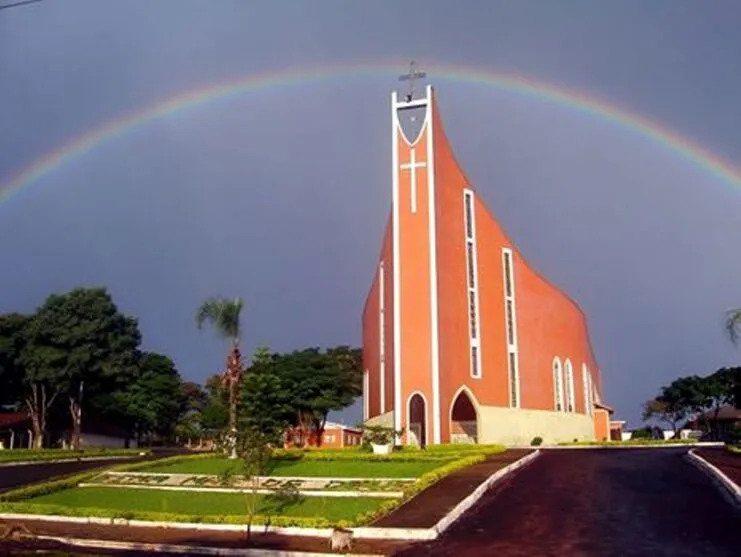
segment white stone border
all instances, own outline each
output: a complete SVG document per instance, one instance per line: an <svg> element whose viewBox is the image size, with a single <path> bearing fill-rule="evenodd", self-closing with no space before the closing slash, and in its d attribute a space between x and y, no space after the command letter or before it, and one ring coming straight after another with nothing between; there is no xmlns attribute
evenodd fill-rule
<svg viewBox="0 0 741 557"><path fill-rule="evenodd" d="M670 448L682 448L711 447L724 446L725 444L721 442L704 442L682 443L664 443L642 444L633 444L614 442L614 444L573 445L561 445L541 446L540 449L547 450L561 450L584 449L637 449Z"/></svg>
<svg viewBox="0 0 741 557"><path fill-rule="evenodd" d="M261 480L284 480L288 481L295 480L328 481L346 482L373 481L386 481L415 482L420 478L414 478L402 477L398 478L384 477L367 477L363 478L357 477L332 477L298 476L254 476ZM141 472L113 471L104 471L100 474L107 475L134 476L161 476L181 478L203 477L208 478L218 478L218 474L199 474L151 472Z"/></svg>
<svg viewBox="0 0 741 557"><path fill-rule="evenodd" d="M718 468L691 450L687 453L686 457L688 461L709 476L715 485L718 486L722 493L729 501L734 506L741 511L741 487L736 484L723 472Z"/></svg>
<svg viewBox="0 0 741 557"><path fill-rule="evenodd" d="M217 547L135 542L125 542L115 541L38 535L33 538L40 540L57 542L69 546L100 549L158 552L193 555L239 556L244 557L315 557L336 556L336 553L325 553L248 548L244 549L238 548L221 548ZM344 554L353 557L382 557L381 555L367 554Z"/></svg>
<svg viewBox="0 0 741 557"><path fill-rule="evenodd" d="M499 470L493 474L474 490L471 494L461 501L444 517L432 528L436 533L436 537L441 534L446 530L468 510L491 488L494 483L511 474L518 469L525 466L540 455L540 450L536 450L528 455Z"/></svg>
<svg viewBox="0 0 741 557"><path fill-rule="evenodd" d="M0 468L18 466L36 465L53 464L75 462L85 462L102 461L120 459L134 459L147 455L137 454L125 454L127 455L109 456L85 457L76 457L53 459L45 459L25 461L0 462Z"/></svg>
<svg viewBox="0 0 741 557"><path fill-rule="evenodd" d="M480 499L493 484L534 460L541 453L539 449L508 465L491 475L470 494L456 505L450 512L431 528L401 528L365 527L351 528L354 538L361 539L425 541L435 539L466 512L476 502ZM198 523L163 522L95 517L76 517L13 513L0 513L0 519L12 520L42 521L47 522L110 525L121 525L135 527L168 528L191 530L246 532L246 524L220 524ZM278 527L253 524L251 530L256 531L288 536L323 537L328 539L332 532L331 528Z"/></svg>
<svg viewBox="0 0 741 557"><path fill-rule="evenodd" d="M243 488L203 487L150 485L134 484L111 484L91 482L78 483L79 488L114 488L169 491L213 493L254 493L262 495L269 495L277 493L275 490L260 488L253 491L250 487ZM397 491L370 491L366 492L362 491L297 490L300 495L312 497L354 497L387 498L391 499L403 497L403 492Z"/></svg>

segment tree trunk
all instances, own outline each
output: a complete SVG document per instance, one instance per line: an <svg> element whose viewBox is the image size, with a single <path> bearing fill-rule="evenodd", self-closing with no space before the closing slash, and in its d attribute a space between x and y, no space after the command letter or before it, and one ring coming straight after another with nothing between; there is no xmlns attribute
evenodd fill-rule
<svg viewBox="0 0 741 557"><path fill-rule="evenodd" d="M72 424L71 447L73 451L80 451L81 425L81 413L82 415L81 404L74 397L70 396L69 399L69 409L72 420Z"/></svg>
<svg viewBox="0 0 741 557"><path fill-rule="evenodd" d="M237 438L237 382L233 378L230 382L229 403L229 409L230 447L230 458L235 459L237 458L236 444Z"/></svg>
<svg viewBox="0 0 741 557"><path fill-rule="evenodd" d="M40 450L43 446L44 437L46 432L46 413L48 409L53 403L59 391L56 391L49 399L47 396L46 386L34 383L30 385L31 391L30 395L26 398L25 402L31 416L32 426L34 436L33 443L33 447Z"/></svg>

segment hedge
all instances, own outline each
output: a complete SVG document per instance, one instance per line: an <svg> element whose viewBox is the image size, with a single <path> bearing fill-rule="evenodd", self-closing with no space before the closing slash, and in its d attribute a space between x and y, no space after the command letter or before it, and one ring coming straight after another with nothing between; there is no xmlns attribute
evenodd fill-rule
<svg viewBox="0 0 741 557"><path fill-rule="evenodd" d="M151 451L144 449L92 449L76 451L61 449L12 449L12 450L0 450L0 463L15 462L33 462L49 460L92 458L104 456L106 457L125 456L135 456L142 452L147 454Z"/></svg>
<svg viewBox="0 0 741 557"><path fill-rule="evenodd" d="M561 446L610 446L614 447L636 445L650 445L673 444L686 444L688 445L697 443L697 439L670 439L666 440L646 439L635 439L637 440L617 441L588 441L566 442L561 442L556 445Z"/></svg>

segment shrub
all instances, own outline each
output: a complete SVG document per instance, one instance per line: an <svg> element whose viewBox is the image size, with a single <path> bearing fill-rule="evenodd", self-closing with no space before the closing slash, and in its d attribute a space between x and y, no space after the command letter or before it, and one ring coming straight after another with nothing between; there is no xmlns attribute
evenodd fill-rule
<svg viewBox="0 0 741 557"><path fill-rule="evenodd" d="M538 436L537 436L533 438L530 444L532 446L540 446L543 442L543 441L542 437Z"/></svg>

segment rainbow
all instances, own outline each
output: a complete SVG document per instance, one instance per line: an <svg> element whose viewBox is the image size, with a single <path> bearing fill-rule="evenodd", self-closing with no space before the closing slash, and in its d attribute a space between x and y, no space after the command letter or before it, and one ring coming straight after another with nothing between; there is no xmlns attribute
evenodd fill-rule
<svg viewBox="0 0 741 557"><path fill-rule="evenodd" d="M56 149L39 157L0 184L0 202L5 201L13 194L27 188L68 161L84 155L98 146L121 136L136 127L189 110L202 105L252 92L293 85L304 85L315 82L357 76L379 75L384 77L397 74L404 64L355 64L324 67L293 69L248 76L196 88L183 92L134 112L122 115L67 141ZM438 80L478 84L541 101L550 102L622 127L660 145L726 183L741 189L741 171L702 147L648 119L582 93L514 74L493 72L485 69L438 64L427 64L428 73Z"/></svg>

